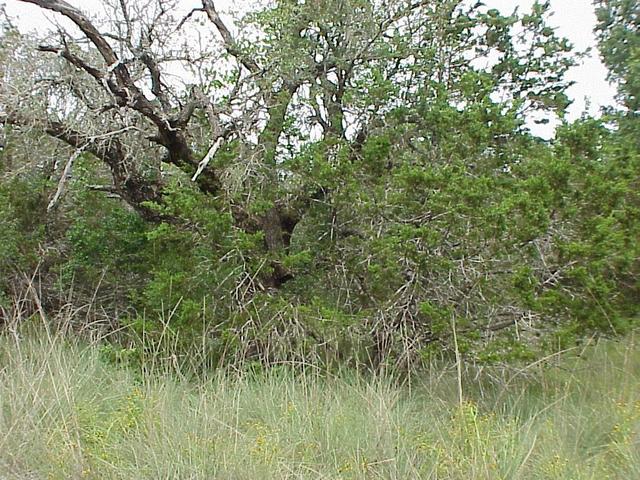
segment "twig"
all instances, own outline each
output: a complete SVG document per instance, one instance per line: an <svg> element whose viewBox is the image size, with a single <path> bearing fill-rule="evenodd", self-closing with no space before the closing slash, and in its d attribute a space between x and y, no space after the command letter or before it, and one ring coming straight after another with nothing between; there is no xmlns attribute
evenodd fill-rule
<svg viewBox="0 0 640 480"><path fill-rule="evenodd" d="M59 181L56 191L52 198L47 207L47 212L48 212L55 208L60 198L64 192L67 181L71 176L72 167L75 160L81 155L84 150L86 145L79 148L69 157Z"/></svg>

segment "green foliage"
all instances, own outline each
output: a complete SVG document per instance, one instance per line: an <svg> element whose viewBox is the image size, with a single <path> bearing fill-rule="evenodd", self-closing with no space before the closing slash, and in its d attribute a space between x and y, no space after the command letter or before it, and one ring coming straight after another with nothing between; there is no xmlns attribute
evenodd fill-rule
<svg viewBox="0 0 640 480"><path fill-rule="evenodd" d="M205 95L215 99L211 111L198 107L183 132L192 153L184 167L131 140L129 129L116 139L131 156L131 173L116 174L121 165L84 153L77 158L66 194L52 212L44 213L59 174L49 157L65 157L57 150L46 154L50 172L14 175L21 166L7 167L8 177L0 183L0 274L9 279L0 289L10 293L10 272L32 268L44 250L46 267L45 298L62 298L61 287L76 305L90 305L87 320L99 309L116 318L113 324L129 327L132 344L145 337L158 349L179 345L186 352L201 343L211 347L207 365L249 358L266 363L292 361L410 368L434 355L457 352L484 361L525 360L598 333L620 334L634 327L639 317L640 198L635 81L637 14L633 1L597 1L601 50L628 111L563 124L551 142L533 137L526 127L530 111L563 118L567 104L565 72L581 58L549 25L550 2L535 1L530 12L508 14L460 0L389 3L388 8L363 0L318 2L276 1L244 17L241 27L259 33L251 41L239 39L229 52L252 73L202 71ZM220 111L227 140L200 175L211 175L209 191L192 178L198 161L209 152L213 113ZM146 179L157 197L139 190L134 197L156 200L137 203L128 195L104 195ZM226 115L240 104L231 91L257 111L240 113L226 126ZM29 139L29 133L12 132L12 142ZM132 347L141 359L150 352Z"/></svg>
<svg viewBox="0 0 640 480"><path fill-rule="evenodd" d="M22 274L31 275L38 264L43 246L47 226L42 213L46 205L42 202L46 199L43 194L48 183L37 173L30 175L22 175L11 177L6 180L0 179L0 307L8 308L10 303L7 297L13 289L14 285L23 282Z"/></svg>
<svg viewBox="0 0 640 480"><path fill-rule="evenodd" d="M595 122L587 120L561 130L558 135L558 148L563 156L573 163L568 179L573 186L571 194L567 195L563 205L567 215L566 222L572 224L571 233L557 242L559 258L567 265L567 293L566 302L576 314L576 319L583 328L596 327L615 332L623 332L629 328L628 319L637 316L638 283L634 280L638 274L640 251L640 220L638 208L640 200L637 189L638 155L620 155L620 142L626 142L625 137L608 132Z"/></svg>
<svg viewBox="0 0 640 480"><path fill-rule="evenodd" d="M632 115L637 116L640 109L640 7L635 0L597 0L595 3L598 22L597 29L600 50L603 60L609 69L610 79L619 82L621 99Z"/></svg>
<svg viewBox="0 0 640 480"><path fill-rule="evenodd" d="M106 274L126 279L127 274L134 276L144 269L145 234L147 227L137 214L131 212L112 202L107 205L97 194L83 194L81 200L84 212L73 211L69 213L71 222L66 232L66 241L70 249L68 261L64 267L65 274L73 276L73 281L80 283L96 284L101 277Z"/></svg>

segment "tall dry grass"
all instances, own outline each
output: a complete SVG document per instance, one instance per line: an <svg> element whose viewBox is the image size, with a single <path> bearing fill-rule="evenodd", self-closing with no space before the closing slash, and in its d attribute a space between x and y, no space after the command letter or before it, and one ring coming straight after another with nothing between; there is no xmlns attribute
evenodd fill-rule
<svg viewBox="0 0 640 480"><path fill-rule="evenodd" d="M275 368L265 372L215 372L205 379L189 380L168 361L152 362L153 369L121 368L108 361L104 344L39 329L13 329L0 336L0 479L494 479L640 479L640 355L636 335L622 341L600 341L586 348L580 357L571 351L522 368L472 367L458 368L434 364L431 370L400 381L387 376L363 375L350 372L334 375L309 369Z"/></svg>

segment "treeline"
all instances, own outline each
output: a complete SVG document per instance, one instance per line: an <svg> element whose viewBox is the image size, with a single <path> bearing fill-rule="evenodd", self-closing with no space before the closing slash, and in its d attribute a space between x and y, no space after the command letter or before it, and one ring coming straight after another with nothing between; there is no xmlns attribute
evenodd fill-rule
<svg viewBox="0 0 640 480"><path fill-rule="evenodd" d="M179 346L182 353L205 344L210 366L253 358L267 363L292 360L334 365L413 366L437 354L462 353L483 361L530 359L550 348L562 348L594 333L622 334L637 325L640 301L640 212L638 100L640 56L637 3L624 0L596 1L600 53L619 88L619 105L609 107L602 117L560 123L554 139L546 142L529 133L527 118L563 117L568 104L564 74L580 57L547 23L549 2L536 2L531 12L506 14L462 1L282 1L248 13L230 27L210 0L188 13L165 1L106 3L107 20L99 22L62 1L29 1L68 19L73 26L39 38L18 32L7 18L0 43L0 172L0 315L5 325L38 313L52 321L73 318L73 328L114 331L139 354L137 343Z"/></svg>

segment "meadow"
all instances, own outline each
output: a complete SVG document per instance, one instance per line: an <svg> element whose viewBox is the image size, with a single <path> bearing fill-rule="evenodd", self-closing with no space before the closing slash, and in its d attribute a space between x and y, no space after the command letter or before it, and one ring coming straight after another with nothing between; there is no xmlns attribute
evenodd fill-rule
<svg viewBox="0 0 640 480"><path fill-rule="evenodd" d="M302 366L220 371L196 377L173 367L170 359L137 368L112 363L104 343L82 341L62 333L14 331L0 336L0 476L3 480L52 479L541 479L640 479L640 357L637 333L622 340L597 340L525 366L493 366L434 364L426 371L405 376L347 371L332 373Z"/></svg>

